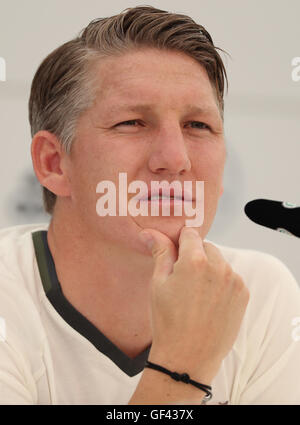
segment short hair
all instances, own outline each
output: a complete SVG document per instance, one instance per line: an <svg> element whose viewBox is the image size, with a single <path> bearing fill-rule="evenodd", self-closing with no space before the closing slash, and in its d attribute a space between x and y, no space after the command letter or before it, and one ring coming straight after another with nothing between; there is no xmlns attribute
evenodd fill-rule
<svg viewBox="0 0 300 425"><path fill-rule="evenodd" d="M223 99L225 83L228 85L225 67L217 50L224 51L214 45L212 38L203 26L196 23L191 17L158 9L151 6L147 5L124 9L120 14L91 21L89 25L81 31L77 37L57 48L42 61L33 79L29 102L29 117L32 138L39 130L46 130L56 135L66 152L70 153L73 141L75 137L76 124L80 115L92 106L95 99L96 91L93 87L92 68L95 63L102 58L117 56L136 49L147 47L179 51L184 53L195 59L205 68L215 93L218 106L223 120L224 103ZM43 201L46 212L53 214L56 199L56 195L43 186Z"/></svg>

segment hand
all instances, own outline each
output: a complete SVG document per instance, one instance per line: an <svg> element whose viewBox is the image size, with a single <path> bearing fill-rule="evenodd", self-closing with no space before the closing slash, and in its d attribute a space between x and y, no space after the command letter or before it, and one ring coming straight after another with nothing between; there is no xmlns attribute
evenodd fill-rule
<svg viewBox="0 0 300 425"><path fill-rule="evenodd" d="M203 242L196 229L189 227L184 227L180 233L178 253L174 244L167 236L153 229L146 229L142 233L146 232L152 239L152 246L151 250L154 261L154 269L151 284L151 295L152 329L153 334L152 345L149 355L149 360L176 371L189 373L192 379L199 377L209 383L217 373L223 359L231 349L237 336L249 299L249 292L240 276L233 271L230 265L226 262L217 248L209 243Z"/></svg>

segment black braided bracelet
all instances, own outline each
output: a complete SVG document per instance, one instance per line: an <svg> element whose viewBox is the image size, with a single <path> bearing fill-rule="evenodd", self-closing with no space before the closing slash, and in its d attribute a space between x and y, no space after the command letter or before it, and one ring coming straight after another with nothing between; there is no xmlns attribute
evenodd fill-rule
<svg viewBox="0 0 300 425"><path fill-rule="evenodd" d="M206 393L206 394L203 399L204 403L212 398L212 388L211 386L202 384L195 381L191 379L187 373L180 374L176 372L172 372L161 366L153 363L149 361L146 361L145 366L162 372L167 374L173 379L176 381L180 381L186 383L186 384L190 384L200 389Z"/></svg>

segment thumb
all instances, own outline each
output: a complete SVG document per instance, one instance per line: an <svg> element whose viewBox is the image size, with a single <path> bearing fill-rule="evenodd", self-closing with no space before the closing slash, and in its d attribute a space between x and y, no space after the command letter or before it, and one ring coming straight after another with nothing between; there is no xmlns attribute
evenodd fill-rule
<svg viewBox="0 0 300 425"><path fill-rule="evenodd" d="M153 280L165 281L171 272L172 274L174 264L177 259L177 250L173 242L164 234L156 230L152 229L145 229L139 233L140 240L145 244L151 252L154 260Z"/></svg>

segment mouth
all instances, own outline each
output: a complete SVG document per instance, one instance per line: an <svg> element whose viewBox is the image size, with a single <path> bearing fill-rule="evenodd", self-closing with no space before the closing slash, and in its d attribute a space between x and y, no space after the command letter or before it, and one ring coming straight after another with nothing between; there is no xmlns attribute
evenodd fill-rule
<svg viewBox="0 0 300 425"><path fill-rule="evenodd" d="M159 189L159 192L151 192L151 190L148 191L148 197L144 197L140 199L140 201L155 202L172 202L170 203L179 202L191 202L194 200L192 196L189 192L183 192L183 193L179 195L175 194L175 190L171 188L169 192L167 194L163 193L162 189Z"/></svg>

